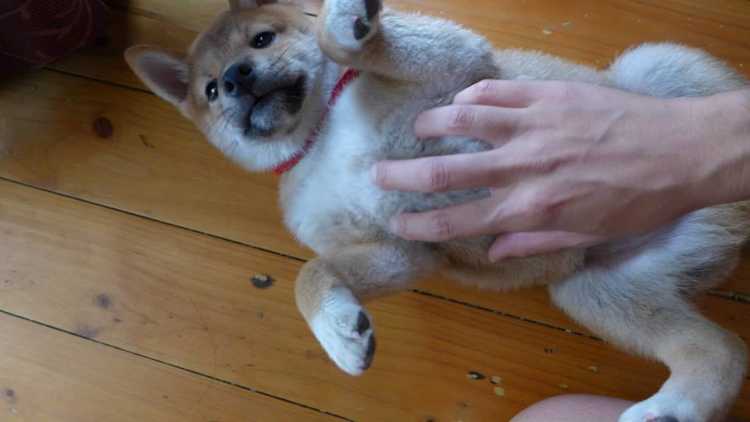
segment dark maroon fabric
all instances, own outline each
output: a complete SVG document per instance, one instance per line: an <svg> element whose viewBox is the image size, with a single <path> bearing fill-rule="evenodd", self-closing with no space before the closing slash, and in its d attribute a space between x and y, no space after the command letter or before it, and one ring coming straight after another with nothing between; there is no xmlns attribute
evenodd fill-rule
<svg viewBox="0 0 750 422"><path fill-rule="evenodd" d="M92 42L104 34L104 29L107 17L107 8L101 0L0 0L0 77L13 73L46 65Z"/></svg>

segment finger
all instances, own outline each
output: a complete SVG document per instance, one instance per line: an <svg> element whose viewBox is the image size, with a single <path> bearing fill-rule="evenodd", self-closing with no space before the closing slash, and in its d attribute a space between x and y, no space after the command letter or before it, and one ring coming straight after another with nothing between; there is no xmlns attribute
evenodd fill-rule
<svg viewBox="0 0 750 422"><path fill-rule="evenodd" d="M539 81L497 80L483 80L458 93L454 98L453 104L460 105L470 105L468 104L514 108L522 108L527 107L540 99L543 95L545 84Z"/></svg>
<svg viewBox="0 0 750 422"><path fill-rule="evenodd" d="M502 171L496 155L492 150L483 153L462 154L397 161L383 161L374 165L372 170L374 182L383 189L416 192L435 192L492 186L496 185Z"/></svg>
<svg viewBox="0 0 750 422"><path fill-rule="evenodd" d="M486 234L494 234L490 217L495 204L491 200L487 199L442 209L420 213L405 213L392 218L390 230L396 235L408 240L431 242L438 242L463 237L468 237Z"/></svg>
<svg viewBox="0 0 750 422"><path fill-rule="evenodd" d="M557 231L551 231L547 232L529 232L511 233L498 237L492 246L489 253L490 260L494 262L511 257L524 257L554 252L565 249L588 247L602 242L606 239L600 236L576 233Z"/></svg>
<svg viewBox="0 0 750 422"><path fill-rule="evenodd" d="M519 127L519 123L522 117L520 111L495 107L464 105L450 105L429 110L419 115L416 120L414 127L416 135L421 138L449 136L465 136L483 140L498 146L506 143Z"/></svg>

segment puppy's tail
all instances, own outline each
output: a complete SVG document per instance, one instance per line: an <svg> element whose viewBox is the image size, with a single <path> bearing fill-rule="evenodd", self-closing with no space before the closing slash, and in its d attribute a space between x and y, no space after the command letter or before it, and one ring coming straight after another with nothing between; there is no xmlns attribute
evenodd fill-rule
<svg viewBox="0 0 750 422"><path fill-rule="evenodd" d="M705 96L741 88L747 85L747 81L737 72L716 58L701 50L673 43L649 43L634 48L624 53L613 63L608 71L609 80L618 88L646 95L661 97L674 97Z"/></svg>

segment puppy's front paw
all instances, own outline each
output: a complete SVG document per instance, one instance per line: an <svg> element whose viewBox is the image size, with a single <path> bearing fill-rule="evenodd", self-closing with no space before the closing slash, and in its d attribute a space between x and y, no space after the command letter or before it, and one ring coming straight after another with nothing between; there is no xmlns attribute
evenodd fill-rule
<svg viewBox="0 0 750 422"><path fill-rule="evenodd" d="M333 289L321 309L311 322L311 327L316 337L327 353L337 366L350 375L360 375L371 365L375 350L375 340L370 319L366 312L356 301L348 290L344 291Z"/></svg>
<svg viewBox="0 0 750 422"><path fill-rule="evenodd" d="M325 25L328 35L339 47L349 51L357 51L376 32L379 14L382 8L382 0L327 0L326 5L327 12Z"/></svg>

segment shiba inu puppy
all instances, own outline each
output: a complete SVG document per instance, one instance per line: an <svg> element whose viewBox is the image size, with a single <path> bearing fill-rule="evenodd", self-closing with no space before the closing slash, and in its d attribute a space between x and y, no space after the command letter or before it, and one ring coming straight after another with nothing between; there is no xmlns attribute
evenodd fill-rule
<svg viewBox="0 0 750 422"><path fill-rule="evenodd" d="M491 146L478 140L455 137L419 142L411 129L416 115L425 109L449 103L457 92L483 79L539 79L570 80L606 85L651 96L672 97L706 95L743 87L747 83L733 71L701 51L670 44L646 44L622 54L607 70L599 71L535 52L493 49L483 37L446 20L383 9L380 0L327 0L317 22L294 6L267 0L237 0L195 41L186 56L147 46L135 46L126 52L127 61L147 86L194 122L214 146L247 170L283 173L280 190L285 222L299 241L316 251L319 257L305 264L297 280L295 301L328 356L344 371L357 376L370 366L375 350L374 328L362 301L408 288L417 278L441 271L463 281L498 290L546 283L555 303L591 331L621 347L667 364L671 376L654 396L632 407L621 416L621 422L719 422L737 395L745 375L746 353L743 341L698 314L689 301L690 296L717 284L732 270L749 229L744 203L699 210L656 232L592 248L493 263L486 258L491 236L429 244L398 239L387 230L390 218L400 212L429 210L488 196L483 189L429 194L381 191L371 179L370 170L375 161L487 150Z"/></svg>

